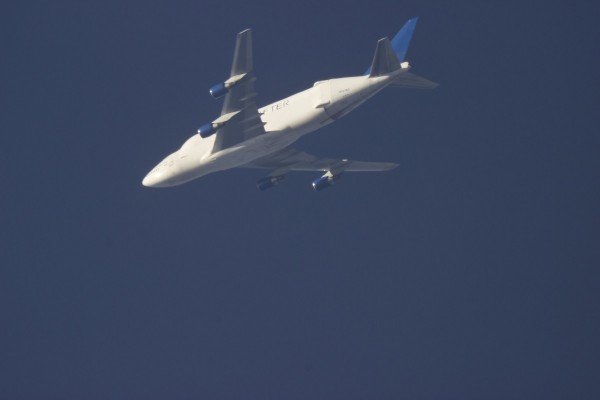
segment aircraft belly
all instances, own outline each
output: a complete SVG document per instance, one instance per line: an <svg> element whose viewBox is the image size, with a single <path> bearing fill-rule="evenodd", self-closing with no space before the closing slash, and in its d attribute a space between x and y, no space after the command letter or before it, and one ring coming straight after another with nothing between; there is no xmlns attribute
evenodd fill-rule
<svg viewBox="0 0 600 400"><path fill-rule="evenodd" d="M237 146L226 149L214 154L203 160L198 169L203 172L201 175L237 167L243 165L272 153L280 150L288 146L298 139L293 136L283 132L275 133L274 132L265 134L244 142Z"/></svg>
<svg viewBox="0 0 600 400"><path fill-rule="evenodd" d="M315 107L315 93L318 97L317 102L325 99L323 88L330 89L328 84L323 84L321 88L317 87L286 99L266 108L261 117L266 133L225 149L213 154L202 151L206 155L199 157L191 157L181 163L182 169L176 184L181 184L211 173L238 167L250 163L255 160L281 150L291 145L302 136L312 132L344 116L381 89L377 87L362 93L350 93L342 98L331 98L328 104Z"/></svg>

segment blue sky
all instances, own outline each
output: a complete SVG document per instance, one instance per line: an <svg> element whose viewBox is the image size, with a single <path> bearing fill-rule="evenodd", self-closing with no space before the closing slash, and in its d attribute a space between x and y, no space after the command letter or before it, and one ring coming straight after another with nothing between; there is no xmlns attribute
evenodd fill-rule
<svg viewBox="0 0 600 400"><path fill-rule="evenodd" d="M171 399L211 398L362 399L463 399L598 398L599 320L600 211L597 67L598 10L591 2L376 1L358 4L309 0L246 2L193 1L171 2L6 2L0 5L2 62L0 145L3 163L0 221L0 398ZM221 103L209 97L208 88L228 75L236 32L252 27L259 104L266 104L310 86L314 81L362 73L370 64L377 39L393 34L413 15L420 18L407 58L417 73L442 84L433 91L386 90L348 116L300 141L297 147L318 155L400 163L400 168L381 174L346 174L334 188L316 194L309 185L319 174L298 173L264 194L253 186L261 171L237 170L212 175L168 191L143 188L140 179L161 159L219 113Z"/></svg>

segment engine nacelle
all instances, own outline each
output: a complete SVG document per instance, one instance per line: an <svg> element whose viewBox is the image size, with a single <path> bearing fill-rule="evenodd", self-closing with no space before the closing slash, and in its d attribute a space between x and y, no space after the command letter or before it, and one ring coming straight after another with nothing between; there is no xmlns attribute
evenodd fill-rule
<svg viewBox="0 0 600 400"><path fill-rule="evenodd" d="M281 175L277 176L269 176L259 179L256 184L257 188L262 191L266 190L279 184L285 177L284 175Z"/></svg>
<svg viewBox="0 0 600 400"><path fill-rule="evenodd" d="M203 124L197 131L202 138L206 138L214 134L218 129L231 121L235 116L239 114L242 110L238 110L233 112L222 115L211 123Z"/></svg>
<svg viewBox="0 0 600 400"><path fill-rule="evenodd" d="M198 128L197 132L202 138L206 138L212 135L216 132L216 128L214 123L208 123L203 125Z"/></svg>
<svg viewBox="0 0 600 400"><path fill-rule="evenodd" d="M223 96L228 92L228 88L227 88L225 83L219 83L212 86L209 91L211 95L215 98L219 98Z"/></svg>
<svg viewBox="0 0 600 400"><path fill-rule="evenodd" d="M327 188L333 185L335 180L339 179L339 175L334 175L329 172L326 173L326 174L311 183L314 189L314 190L319 191L323 189Z"/></svg>
<svg viewBox="0 0 600 400"><path fill-rule="evenodd" d="M242 81L243 79L247 77L248 73L243 73L238 75L232 76L224 82L216 84L211 87L209 91L211 95L215 98L219 98L225 95L229 91L231 87Z"/></svg>

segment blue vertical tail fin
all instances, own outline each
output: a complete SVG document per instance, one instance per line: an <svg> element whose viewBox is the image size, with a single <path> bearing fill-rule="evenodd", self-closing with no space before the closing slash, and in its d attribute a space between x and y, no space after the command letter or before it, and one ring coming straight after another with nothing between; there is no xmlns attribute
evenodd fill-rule
<svg viewBox="0 0 600 400"><path fill-rule="evenodd" d="M392 48L393 48L400 62L402 62L405 60L406 54L418 20L418 17L414 17L406 22L404 26L400 30L391 41Z"/></svg>
<svg viewBox="0 0 600 400"><path fill-rule="evenodd" d="M394 37L390 42L391 48L395 54L399 62L398 64L404 62L408 48L416 26L418 20L418 16L408 20L400 30ZM373 70L374 64L365 72L365 75L371 75ZM378 51L376 51L376 55L373 64L377 63L377 55ZM381 39L378 43L378 50L381 43Z"/></svg>

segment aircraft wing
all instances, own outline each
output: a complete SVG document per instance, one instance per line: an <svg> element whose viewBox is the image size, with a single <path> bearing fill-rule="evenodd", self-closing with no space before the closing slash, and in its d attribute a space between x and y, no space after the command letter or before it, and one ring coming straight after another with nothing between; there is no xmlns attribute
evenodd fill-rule
<svg viewBox="0 0 600 400"><path fill-rule="evenodd" d="M395 163L385 162L376 162L354 161L346 159L323 158L311 155L291 148L288 148L269 155L265 156L243 166L245 167L269 169L273 170L271 176L281 175L289 171L330 171L335 174L343 172L357 172L384 171L392 169L399 165Z"/></svg>
<svg viewBox="0 0 600 400"><path fill-rule="evenodd" d="M225 96L224 102L221 113L221 118L229 121L217 129L213 153L232 146L256 136L265 133L255 100L256 94L254 87L255 77L253 73L252 40L252 34L251 29L240 32L237 36L230 77L225 83L231 82L231 86Z"/></svg>

